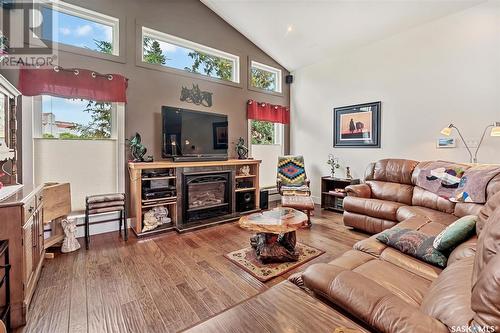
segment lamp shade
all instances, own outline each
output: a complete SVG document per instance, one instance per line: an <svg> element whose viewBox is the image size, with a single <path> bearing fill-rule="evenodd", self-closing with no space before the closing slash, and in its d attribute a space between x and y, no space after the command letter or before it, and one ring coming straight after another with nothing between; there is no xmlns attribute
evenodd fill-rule
<svg viewBox="0 0 500 333"><path fill-rule="evenodd" d="M446 136L450 136L452 132L452 128L450 127L446 127L441 130L441 134L445 135Z"/></svg>
<svg viewBox="0 0 500 333"><path fill-rule="evenodd" d="M500 122L496 122L494 127L492 129L490 135L493 137L500 137Z"/></svg>

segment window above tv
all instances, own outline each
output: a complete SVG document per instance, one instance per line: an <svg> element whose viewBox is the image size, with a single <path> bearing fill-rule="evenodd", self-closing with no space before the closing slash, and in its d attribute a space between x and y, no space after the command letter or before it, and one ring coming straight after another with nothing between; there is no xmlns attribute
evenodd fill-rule
<svg viewBox="0 0 500 333"><path fill-rule="evenodd" d="M119 54L119 19L81 7L66 3L62 1L49 1L41 7L41 33L42 39L51 40L62 46L69 46L77 50L79 49L118 56Z"/></svg>
<svg viewBox="0 0 500 333"><path fill-rule="evenodd" d="M251 61L250 76L250 83L252 87L259 89L280 93L282 92L282 74L281 70L261 63L255 61Z"/></svg>
<svg viewBox="0 0 500 333"><path fill-rule="evenodd" d="M142 62L155 65L162 66L178 70L201 75L220 80L238 83L240 82L239 73L239 57L235 55L177 37L142 26Z"/></svg>

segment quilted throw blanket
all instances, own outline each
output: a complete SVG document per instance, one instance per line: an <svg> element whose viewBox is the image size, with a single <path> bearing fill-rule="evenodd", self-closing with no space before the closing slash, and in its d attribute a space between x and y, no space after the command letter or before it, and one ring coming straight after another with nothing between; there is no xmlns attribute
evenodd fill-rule
<svg viewBox="0 0 500 333"><path fill-rule="evenodd" d="M416 185L436 194L453 202L461 202L482 203L486 203L486 189L488 184L496 175L500 174L500 167L495 165L482 165L472 166L441 161L431 162L421 169L416 181Z"/></svg>

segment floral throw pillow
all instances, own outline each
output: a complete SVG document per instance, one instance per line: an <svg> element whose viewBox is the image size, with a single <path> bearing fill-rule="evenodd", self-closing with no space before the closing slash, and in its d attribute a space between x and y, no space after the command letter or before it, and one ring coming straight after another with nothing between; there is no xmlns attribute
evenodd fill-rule
<svg viewBox="0 0 500 333"><path fill-rule="evenodd" d="M474 235L475 231L476 222L478 217L474 215L469 215L461 218L457 220L444 229L441 233L437 235L433 243L433 247L437 250L443 252L451 252L454 248Z"/></svg>
<svg viewBox="0 0 500 333"><path fill-rule="evenodd" d="M433 247L433 243L435 238L434 236L429 236L421 232L410 229L392 228L379 234L376 238L383 243L400 251L423 261L441 268L445 268L447 263L447 258L444 254Z"/></svg>

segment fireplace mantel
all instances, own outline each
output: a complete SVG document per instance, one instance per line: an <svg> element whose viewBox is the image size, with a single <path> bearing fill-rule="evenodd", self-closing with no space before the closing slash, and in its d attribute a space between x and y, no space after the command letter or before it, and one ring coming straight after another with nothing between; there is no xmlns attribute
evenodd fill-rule
<svg viewBox="0 0 500 333"><path fill-rule="evenodd" d="M254 212L259 210L259 196L260 192L259 181L259 169L261 161L250 159L243 160L233 159L224 161L177 162L167 161L159 161L147 163L129 163L130 187L130 208L131 228L138 237L174 230L180 232L215 224L236 220L242 215ZM229 176L228 180L230 197L227 201L230 208L222 215L191 223L185 215L187 210L184 206L188 200L184 196L188 193L184 187L185 175L196 173L209 173L227 173ZM154 208L162 206L168 209L171 222L149 231L143 232L143 225L144 213ZM237 207L237 197L241 197L241 192L246 193L253 196L254 200L252 207L246 206L243 210ZM156 198L144 197L144 192L150 192L152 188L168 189L164 196ZM240 170L247 165L250 171L247 175Z"/></svg>

